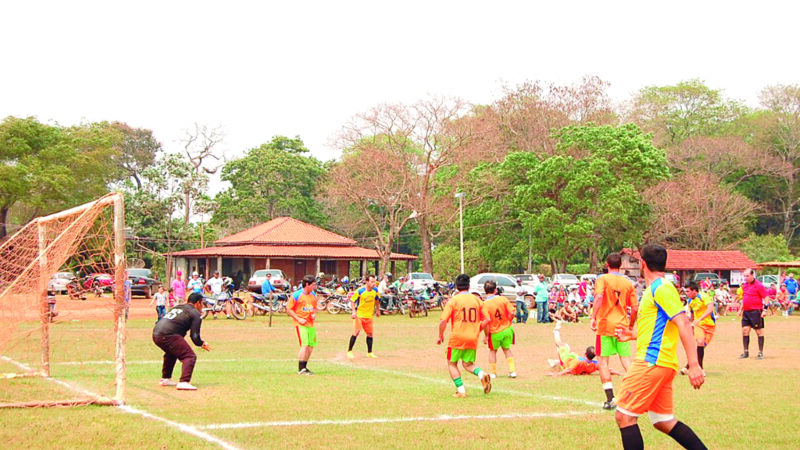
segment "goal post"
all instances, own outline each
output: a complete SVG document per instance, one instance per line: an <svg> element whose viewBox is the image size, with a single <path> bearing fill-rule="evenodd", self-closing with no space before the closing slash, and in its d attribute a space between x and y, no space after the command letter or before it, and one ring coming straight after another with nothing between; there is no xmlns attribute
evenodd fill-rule
<svg viewBox="0 0 800 450"><path fill-rule="evenodd" d="M123 404L125 400L126 369L125 354L127 307L130 296L126 281L124 198L121 193L110 193L92 202L33 220L0 244L0 373L12 368L13 372L0 374L0 379L13 380L44 379L44 385L33 382L0 382L0 407L83 405L88 404ZM70 398L62 401L36 397L63 395L68 390ZM54 351L59 369L55 374L52 358Z"/></svg>

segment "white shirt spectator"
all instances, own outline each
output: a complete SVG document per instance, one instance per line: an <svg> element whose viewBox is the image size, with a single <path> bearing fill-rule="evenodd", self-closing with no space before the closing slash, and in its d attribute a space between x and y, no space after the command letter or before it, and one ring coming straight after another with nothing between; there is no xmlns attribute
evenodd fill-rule
<svg viewBox="0 0 800 450"><path fill-rule="evenodd" d="M386 291L388 288L388 284L386 280L384 279L379 283L378 288L378 294L381 296L385 295Z"/></svg>
<svg viewBox="0 0 800 450"><path fill-rule="evenodd" d="M222 291L223 280L219 277L211 277L206 283L207 286L209 286L213 294L216 295L220 294Z"/></svg>
<svg viewBox="0 0 800 450"><path fill-rule="evenodd" d="M163 293L159 292L154 295L155 303L156 306L166 306L168 296L165 292Z"/></svg>
<svg viewBox="0 0 800 450"><path fill-rule="evenodd" d="M528 287L524 285L518 285L516 288L516 301L523 302L525 301L525 295L530 295L529 290L528 292Z"/></svg>
<svg viewBox="0 0 800 450"><path fill-rule="evenodd" d="M191 278L187 283L187 289L191 290L192 292L196 292L200 293L202 292L203 284L202 280L198 278Z"/></svg>

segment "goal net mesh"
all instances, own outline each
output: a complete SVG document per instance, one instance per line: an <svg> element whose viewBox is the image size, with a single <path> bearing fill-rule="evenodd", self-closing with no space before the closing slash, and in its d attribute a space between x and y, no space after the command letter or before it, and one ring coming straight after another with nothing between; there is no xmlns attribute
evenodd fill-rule
<svg viewBox="0 0 800 450"><path fill-rule="evenodd" d="M124 226L121 194L114 193L82 206L33 220L0 244L0 407L120 403L124 401L124 384L125 374L124 353L126 302L130 297L125 281L124 235L120 236Z"/></svg>

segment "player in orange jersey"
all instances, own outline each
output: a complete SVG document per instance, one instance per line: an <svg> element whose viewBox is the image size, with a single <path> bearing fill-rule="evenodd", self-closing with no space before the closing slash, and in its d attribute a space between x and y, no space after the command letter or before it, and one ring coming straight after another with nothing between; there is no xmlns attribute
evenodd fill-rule
<svg viewBox="0 0 800 450"><path fill-rule="evenodd" d="M484 283L484 290L487 296L484 303L490 322L484 329L485 333L484 341L489 347L490 377L496 379L496 371L497 351L501 347L508 363L509 377L516 378L515 362L511 347L515 342L515 334L512 325L516 309L507 298L496 293L497 286L495 281L490 280Z"/></svg>
<svg viewBox="0 0 800 450"><path fill-rule="evenodd" d="M318 310L317 300L315 295L316 281L312 275L306 275L301 282L301 288L294 292L289 298L287 305L287 313L294 320L297 335L300 345L300 349L298 353L298 374L303 375L313 375L313 372L307 368L307 363L315 346L317 345L317 334L314 325L315 316Z"/></svg>
<svg viewBox="0 0 800 450"><path fill-rule="evenodd" d="M631 347L630 342L619 342L615 335L615 328L621 324L631 328L635 325L638 305L636 301L635 287L630 280L619 272L622 260L620 253L612 253L607 258L608 273L597 278L594 304L591 321L591 328L597 332L596 348L600 356L599 364L601 383L607 397L602 409L611 410L615 408L613 388L609 366L609 358L614 355L618 355L625 371L630 367ZM630 309L630 317L627 315Z"/></svg>
<svg viewBox="0 0 800 450"><path fill-rule="evenodd" d="M478 377L483 385L484 393L488 394L491 390L491 375L475 365L477 345L480 333L489 323L489 319L482 301L479 297L468 292L470 278L465 274L460 274L456 279L456 286L457 292L447 303L441 315L437 345L441 344L444 340L444 333L449 322L451 326L451 333L446 354L449 372L457 389L455 397L462 398L467 396L457 364L461 361L463 368Z"/></svg>
<svg viewBox="0 0 800 450"><path fill-rule="evenodd" d="M558 372L552 372L547 375L551 376L578 375L589 375L599 370L599 363L594 359L596 355L594 346L587 347L583 357L571 352L570 346L562 341L560 333L562 322L558 320L553 331L554 341L559 355L559 359L548 359L551 368L559 367L562 370ZM612 375L625 375L612 368L610 370Z"/></svg>

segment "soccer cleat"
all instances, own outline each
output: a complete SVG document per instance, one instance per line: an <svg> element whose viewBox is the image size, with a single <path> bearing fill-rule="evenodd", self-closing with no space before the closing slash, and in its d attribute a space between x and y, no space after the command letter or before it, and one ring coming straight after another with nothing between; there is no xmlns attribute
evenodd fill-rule
<svg viewBox="0 0 800 450"><path fill-rule="evenodd" d="M226 319L230 320L234 318L230 315L226 315Z"/></svg>
<svg viewBox="0 0 800 450"><path fill-rule="evenodd" d="M491 373L490 375L491 379L495 379L496 378L496 374L495 373Z"/></svg>
<svg viewBox="0 0 800 450"><path fill-rule="evenodd" d="M375 359L379 358L373 353L368 353L367 356L371 358Z"/></svg>
<svg viewBox="0 0 800 450"><path fill-rule="evenodd" d="M603 403L602 408L602 409L607 410L612 410L616 409L616 404L613 400L611 401L607 401Z"/></svg>
<svg viewBox="0 0 800 450"><path fill-rule="evenodd" d="M764 358L763 352L759 352L756 359L759 360L763 360Z"/></svg>
<svg viewBox="0 0 800 450"><path fill-rule="evenodd" d="M463 392L457 392L453 394L453 397L458 398L465 398L467 397L467 393L465 392L461 393Z"/></svg>
<svg viewBox="0 0 800 450"><path fill-rule="evenodd" d="M177 386L175 385L179 384L170 379L161 379L159 383L160 386L166 387Z"/></svg>
<svg viewBox="0 0 800 450"><path fill-rule="evenodd" d="M557 367L559 365L560 361L555 359L549 359L547 360L550 367L553 368Z"/></svg>
<svg viewBox="0 0 800 450"><path fill-rule="evenodd" d="M188 382L181 382L177 383L176 388L178 390L197 390L197 387L194 386Z"/></svg>
<svg viewBox="0 0 800 450"><path fill-rule="evenodd" d="M492 388L491 383L491 378L490 374L484 372L483 376L481 378L481 382L483 386L484 392L486 394L490 393Z"/></svg>
<svg viewBox="0 0 800 450"><path fill-rule="evenodd" d="M303 368L297 373L300 375L314 375L314 372L313 372L307 368Z"/></svg>
<svg viewBox="0 0 800 450"><path fill-rule="evenodd" d="M688 369L686 367L684 367L679 370L680 375L686 375L688 373Z"/></svg>
<svg viewBox="0 0 800 450"><path fill-rule="evenodd" d="M749 353L747 352L745 352L740 355L739 355L738 359L744 359L749 358Z"/></svg>
<svg viewBox="0 0 800 450"><path fill-rule="evenodd" d="M354 355L352 351L348 351L347 354L347 356L349 359L353 359L354 357Z"/></svg>
<svg viewBox="0 0 800 450"><path fill-rule="evenodd" d="M516 378L517 376L516 372L511 372L509 375L510 378Z"/></svg>

